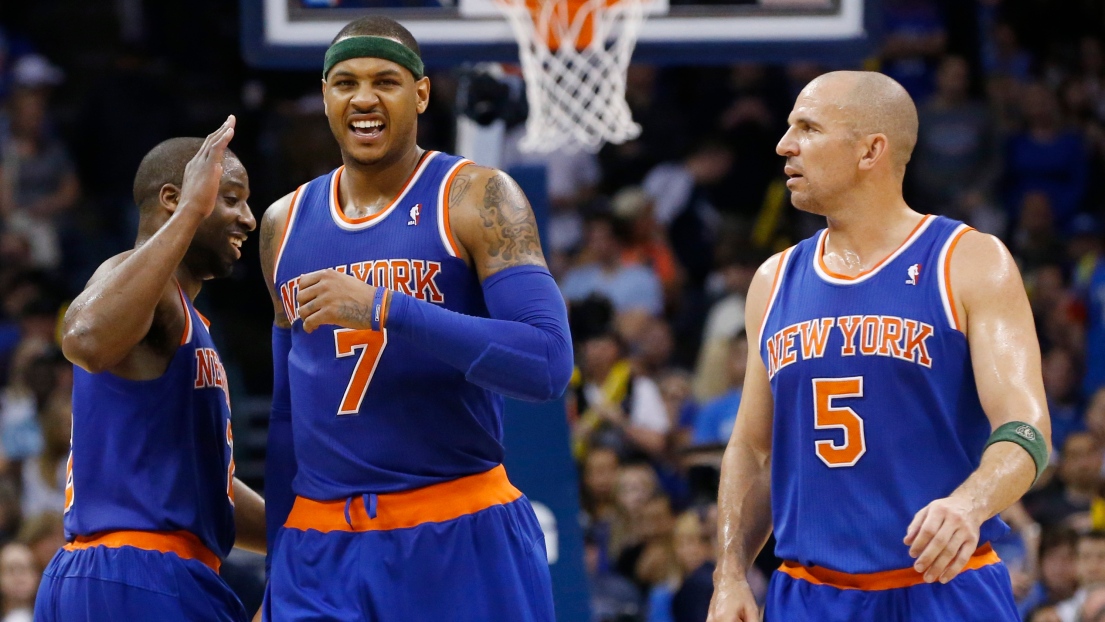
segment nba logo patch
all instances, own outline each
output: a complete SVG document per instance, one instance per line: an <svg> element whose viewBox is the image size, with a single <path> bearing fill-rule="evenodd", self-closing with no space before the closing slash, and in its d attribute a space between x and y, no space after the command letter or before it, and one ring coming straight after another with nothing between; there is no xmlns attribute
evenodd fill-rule
<svg viewBox="0 0 1105 622"><path fill-rule="evenodd" d="M908 279L904 283L911 285L917 285L917 280L920 274L921 270L921 264L917 263L910 266L907 271Z"/></svg>
<svg viewBox="0 0 1105 622"><path fill-rule="evenodd" d="M420 220L421 204L416 204L410 209L409 213L410 219L407 224L409 226L416 226L419 224Z"/></svg>

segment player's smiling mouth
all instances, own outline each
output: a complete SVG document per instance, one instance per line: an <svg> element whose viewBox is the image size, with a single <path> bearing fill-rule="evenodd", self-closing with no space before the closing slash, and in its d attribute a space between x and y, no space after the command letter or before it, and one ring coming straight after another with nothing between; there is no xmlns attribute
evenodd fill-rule
<svg viewBox="0 0 1105 622"><path fill-rule="evenodd" d="M359 137L370 138L377 138L382 134L386 126L382 120L378 119L363 119L352 121L348 126L354 134Z"/></svg>

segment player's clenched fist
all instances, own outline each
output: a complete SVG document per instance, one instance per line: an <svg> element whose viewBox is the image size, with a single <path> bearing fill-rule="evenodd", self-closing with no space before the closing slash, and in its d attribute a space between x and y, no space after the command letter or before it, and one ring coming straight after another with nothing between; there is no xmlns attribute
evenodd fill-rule
<svg viewBox="0 0 1105 622"><path fill-rule="evenodd" d="M192 211L204 218L212 213L216 204L220 185L224 170L223 162L228 143L233 138L236 119L231 114L222 126L207 136L199 150L186 165L182 181L180 204L182 209Z"/></svg>
<svg viewBox="0 0 1105 622"><path fill-rule="evenodd" d="M377 288L349 275L330 269L325 269L303 275L299 280L297 301L299 305L299 316L302 320L304 330L310 333L323 324L331 324L354 329L367 330L372 328L373 300Z"/></svg>
<svg viewBox="0 0 1105 622"><path fill-rule="evenodd" d="M980 535L980 525L984 521L975 517L969 504L953 496L934 501L917 513L908 528L904 543L910 547L910 555L916 559L914 569L923 574L925 581L930 583L939 580L942 584L952 580L966 565L977 548Z"/></svg>
<svg viewBox="0 0 1105 622"><path fill-rule="evenodd" d="M719 576L715 576L715 587L710 606L707 622L757 622L761 619L755 598L747 581Z"/></svg>

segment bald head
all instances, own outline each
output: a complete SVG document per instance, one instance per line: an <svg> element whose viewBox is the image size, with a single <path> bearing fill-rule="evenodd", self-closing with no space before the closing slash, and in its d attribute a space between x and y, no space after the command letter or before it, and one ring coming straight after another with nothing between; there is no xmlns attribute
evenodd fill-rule
<svg viewBox="0 0 1105 622"><path fill-rule="evenodd" d="M886 135L889 145L891 160L896 169L903 173L917 141L918 125L918 113L912 98L898 82L881 73L862 71L837 71L824 74L812 81L803 91L809 93L818 92L822 99L838 102L857 135L864 136L880 133Z"/></svg>

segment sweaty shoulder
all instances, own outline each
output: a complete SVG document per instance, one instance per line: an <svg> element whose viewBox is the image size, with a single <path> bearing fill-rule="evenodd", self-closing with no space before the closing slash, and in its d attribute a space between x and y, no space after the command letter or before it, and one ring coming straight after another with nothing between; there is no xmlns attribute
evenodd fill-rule
<svg viewBox="0 0 1105 622"><path fill-rule="evenodd" d="M266 284L274 305L275 321L280 327L286 328L290 326L277 296L274 283L275 277L275 258L284 242L288 216L298 190L290 193L279 199L268 207L263 216L260 229L260 257L262 269Z"/></svg>
<svg viewBox="0 0 1105 622"><path fill-rule="evenodd" d="M263 270L267 281L271 286L274 276L273 271L275 256L283 241L288 215L297 190L287 194L270 205L263 214L260 230L260 256Z"/></svg>
<svg viewBox="0 0 1105 622"><path fill-rule="evenodd" d="M535 218L530 204L519 186L510 176L496 169L475 165L466 165L459 170L449 190L448 203L450 225L460 246L461 258L474 267L481 280L506 268L522 265L546 266L541 247Z"/></svg>
<svg viewBox="0 0 1105 622"><path fill-rule="evenodd" d="M986 304L1002 306L1027 304L1027 297L1017 264L1004 244L994 236L968 229L950 250L950 277L951 289L960 330L965 333L971 312Z"/></svg>

